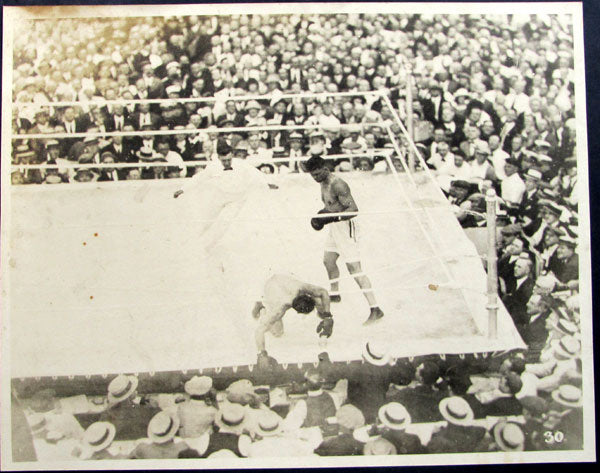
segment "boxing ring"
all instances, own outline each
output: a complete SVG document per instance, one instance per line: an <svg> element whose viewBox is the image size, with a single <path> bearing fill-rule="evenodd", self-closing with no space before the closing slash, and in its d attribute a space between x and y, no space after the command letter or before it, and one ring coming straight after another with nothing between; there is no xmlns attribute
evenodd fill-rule
<svg viewBox="0 0 600 473"><path fill-rule="evenodd" d="M263 282L273 273L290 273L302 280L328 288L328 279L322 260L326 231L314 232L309 219L322 207L319 185L306 173L273 176L278 190L260 186L233 198L225 198L209 185L173 199L173 193L189 179L80 183L51 186L11 186L8 269L11 377L64 376L152 372L252 365L256 363L252 306L260 296ZM268 353L284 364L314 362L320 352L327 351L332 361L359 361L366 341L386 345L394 358L422 355L502 352L525 347L502 303L498 303L496 336L489 336L487 279L479 254L460 226L450 206L426 171L413 172L403 161L404 172L378 175L361 172L344 173L360 210L362 268L370 279L385 318L369 327L361 325L370 312L365 298L340 259L342 303L331 304L336 326L326 346L320 345L315 329L319 321L315 314L301 315L291 310L284 316L284 334L280 339L267 334Z"/></svg>

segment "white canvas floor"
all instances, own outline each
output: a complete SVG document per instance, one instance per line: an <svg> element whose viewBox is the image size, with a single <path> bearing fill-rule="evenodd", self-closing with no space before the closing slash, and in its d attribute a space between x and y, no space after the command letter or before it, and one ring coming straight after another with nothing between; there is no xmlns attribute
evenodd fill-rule
<svg viewBox="0 0 600 473"><path fill-rule="evenodd" d="M171 197L182 181L145 181L49 187L17 187L12 189L10 243L7 278L12 377L120 373L203 368L250 364L256 360L251 309L268 275L277 272L293 273L303 280L327 287L327 276L321 261L326 231L314 232L308 219L322 207L318 185L307 175L281 176L278 190L241 191L234 186L224 190L206 185L175 200ZM403 188L419 211L411 212L394 177L347 174L347 179L360 209L362 267L370 277L385 316L379 324L366 328L361 325L368 315L368 305L352 279L342 280L343 301L331 306L336 325L326 348L333 361L359 359L364 341L374 339L390 342L395 357L434 353L463 353L510 349L524 346L503 306L499 312L498 336L494 341L487 338L486 275L474 247L433 188L423 184L414 189L402 176ZM315 331L318 321L316 315L301 316L290 310L284 318L285 334L279 340L267 334L267 349L280 363L313 362L322 350ZM458 286L449 288L445 264ZM432 291L429 284L442 285Z"/></svg>

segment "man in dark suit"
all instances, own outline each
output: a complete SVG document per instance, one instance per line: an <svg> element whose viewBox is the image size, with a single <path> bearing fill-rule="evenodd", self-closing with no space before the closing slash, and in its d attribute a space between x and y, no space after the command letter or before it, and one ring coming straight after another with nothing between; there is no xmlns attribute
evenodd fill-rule
<svg viewBox="0 0 600 473"><path fill-rule="evenodd" d="M529 169L525 175L525 181L526 191L520 204L518 210L518 218L527 224L536 219L539 213L539 207L538 188L542 175L540 171L536 169Z"/></svg>
<svg viewBox="0 0 600 473"><path fill-rule="evenodd" d="M99 168L100 173L97 182L117 181L125 179L119 176L119 174L115 168ZM109 151L101 152L101 157L100 159L102 164L111 164L115 163L116 159L114 155Z"/></svg>
<svg viewBox="0 0 600 473"><path fill-rule="evenodd" d="M575 251L576 245L576 241L567 235L563 235L559 240L559 244L555 254L556 259L550 261L549 268L551 271L561 283L566 284L579 278L578 257L577 253Z"/></svg>
<svg viewBox="0 0 600 473"><path fill-rule="evenodd" d="M143 73L142 77L146 86L147 94L147 99L156 99L165 97L165 88L163 82L156 76L151 64L146 62L142 69Z"/></svg>
<svg viewBox="0 0 600 473"><path fill-rule="evenodd" d="M225 105L225 113L219 115L216 119L216 123L218 127L223 127L226 121L231 122L228 126L236 127L240 127L244 126L244 114L237 111L235 101L231 100L228 100Z"/></svg>
<svg viewBox="0 0 600 473"><path fill-rule="evenodd" d="M428 453L439 453L474 452L483 451L487 446L485 440L486 432L486 428L473 426L474 414L469 404L463 398L456 396L441 399L439 406L439 410L442 416L449 424L433 434L427 446Z"/></svg>
<svg viewBox="0 0 600 473"><path fill-rule="evenodd" d="M406 408L401 404L396 402L391 402L381 407L379 411L377 430L381 432L382 437L393 444L398 454L411 454L426 453L426 451L417 435L408 433L405 430L412 420L410 415Z"/></svg>
<svg viewBox="0 0 600 473"><path fill-rule="evenodd" d="M353 430L365 426L365 420L361 410L350 404L345 404L338 409L335 416L337 420L339 430L337 435L333 437L329 437L323 440L315 452L318 456L337 456L360 455L364 446L353 437Z"/></svg>
<svg viewBox="0 0 600 473"><path fill-rule="evenodd" d="M108 115L105 119L105 127L107 132L123 131L125 126L131 123L125 115L125 110L123 104L114 104L112 108L112 113Z"/></svg>
<svg viewBox="0 0 600 473"><path fill-rule="evenodd" d="M136 130L141 130L143 126L150 125L152 130L158 130L162 124L162 120L160 115L150 111L150 104L146 103L140 103L139 106L139 111L134 113L130 118L130 120Z"/></svg>
<svg viewBox="0 0 600 473"><path fill-rule="evenodd" d="M429 88L430 95L429 98L422 99L420 100L422 105L424 119L435 125L439 124L441 120L441 115L442 105L444 101L443 91L439 85L435 84Z"/></svg>
<svg viewBox="0 0 600 473"><path fill-rule="evenodd" d="M101 150L101 157L105 152L109 152L114 158L116 163L127 163L138 162L138 159L135 155L133 148L131 137L115 136L110 138L110 143ZM128 172L129 168L118 168L117 173L120 180L124 180ZM125 131L133 131L133 127L130 125L125 127Z"/></svg>
<svg viewBox="0 0 600 473"><path fill-rule="evenodd" d="M415 381L415 385L404 388L388 394L387 400L399 403L406 407L411 416L412 421L416 423L431 422L442 420L439 410L437 408L438 404L445 395L435 387L436 382L440 376L441 372L439 367L434 361L426 361L417 366Z"/></svg>
<svg viewBox="0 0 600 473"><path fill-rule="evenodd" d="M93 112L97 105L90 105L90 109L86 112L82 112L80 115L75 118L76 127L74 132L86 132L89 128L93 126L94 122L94 117ZM71 128L68 128L65 130L69 133Z"/></svg>
<svg viewBox="0 0 600 473"><path fill-rule="evenodd" d="M527 303L532 295L535 282L532 276L532 261L527 253L521 253L515 264L514 271L514 280L507 284L506 291L502 298L502 300L520 333L524 333L528 322L527 307Z"/></svg>
<svg viewBox="0 0 600 473"><path fill-rule="evenodd" d="M485 416L503 416L518 415L522 414L522 407L515 395L520 392L523 387L523 382L519 374L509 371L501 378L495 398L489 402L483 402Z"/></svg>
<svg viewBox="0 0 600 473"><path fill-rule="evenodd" d="M514 271L514 267L519 256L524 251L524 241L520 238L514 238L505 248L503 253L498 260L497 267L498 277L502 279L505 288L500 292L505 293L507 287L512 287L515 280Z"/></svg>

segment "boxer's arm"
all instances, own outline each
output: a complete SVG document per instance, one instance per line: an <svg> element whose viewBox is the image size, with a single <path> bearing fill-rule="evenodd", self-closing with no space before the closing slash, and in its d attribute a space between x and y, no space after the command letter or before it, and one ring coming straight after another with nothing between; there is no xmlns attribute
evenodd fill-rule
<svg viewBox="0 0 600 473"><path fill-rule="evenodd" d="M351 193L350 188L347 183L340 179L338 179L333 183L331 188L333 193L342 208L338 212L351 212L352 214L346 217L344 216L339 217L339 220L346 220L350 219L354 217L356 212L358 212L358 208Z"/></svg>
<svg viewBox="0 0 600 473"><path fill-rule="evenodd" d="M287 309L286 307L282 307L276 312L272 316L268 316L261 319L258 326L255 331L255 340L258 353L266 352L265 345L265 334L270 328L273 323L281 319Z"/></svg>
<svg viewBox="0 0 600 473"><path fill-rule="evenodd" d="M312 296L315 300L315 306L319 314L323 314L330 313L330 299L328 291L318 286L307 284L302 286L301 290L307 293Z"/></svg>

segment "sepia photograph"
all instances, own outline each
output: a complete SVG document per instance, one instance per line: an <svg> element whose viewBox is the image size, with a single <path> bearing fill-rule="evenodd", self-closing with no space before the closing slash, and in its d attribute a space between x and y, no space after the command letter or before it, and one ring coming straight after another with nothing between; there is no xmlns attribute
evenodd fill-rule
<svg viewBox="0 0 600 473"><path fill-rule="evenodd" d="M562 3L321 3L40 6L3 6L1 210L2 369L2 470L173 469L398 466L596 461L589 190L582 4Z"/></svg>

